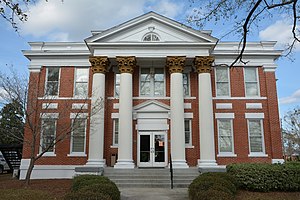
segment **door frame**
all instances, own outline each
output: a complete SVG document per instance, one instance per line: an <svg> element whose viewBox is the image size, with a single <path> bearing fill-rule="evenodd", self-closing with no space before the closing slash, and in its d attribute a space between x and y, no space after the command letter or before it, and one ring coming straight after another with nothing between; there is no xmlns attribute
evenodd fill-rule
<svg viewBox="0 0 300 200"><path fill-rule="evenodd" d="M140 131L138 132L137 153L137 166L140 167L167 167L168 165L168 136L167 131ZM164 135L165 141L165 146L164 144L165 150L165 162L161 162L157 163L154 161L154 158L153 153L149 153L152 158L150 158L150 163L144 163L140 162L140 136L143 135L150 135L150 142L153 144L150 144L150 148L155 148L154 145L154 135L157 134Z"/></svg>

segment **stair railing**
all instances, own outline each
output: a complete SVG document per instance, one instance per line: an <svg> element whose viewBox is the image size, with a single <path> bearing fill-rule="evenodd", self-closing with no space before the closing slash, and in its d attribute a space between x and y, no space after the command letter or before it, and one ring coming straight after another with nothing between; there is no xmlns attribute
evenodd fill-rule
<svg viewBox="0 0 300 200"><path fill-rule="evenodd" d="M171 189L173 189L173 171L172 160L171 153L170 155L170 173L171 185Z"/></svg>

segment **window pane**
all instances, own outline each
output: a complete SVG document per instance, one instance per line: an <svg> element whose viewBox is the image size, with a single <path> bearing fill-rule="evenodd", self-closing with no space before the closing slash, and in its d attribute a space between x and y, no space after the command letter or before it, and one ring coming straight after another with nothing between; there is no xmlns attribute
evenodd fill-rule
<svg viewBox="0 0 300 200"><path fill-rule="evenodd" d="M250 151L253 152L263 152L262 142L262 138L260 137L250 137L250 145L251 143L250 148L251 148Z"/></svg>
<svg viewBox="0 0 300 200"><path fill-rule="evenodd" d="M218 151L223 152L232 152L232 138L230 137L222 136L219 138L220 142L220 148L219 146L220 150Z"/></svg>
<svg viewBox="0 0 300 200"><path fill-rule="evenodd" d="M51 144L55 139L55 119L44 119L42 122L42 139L41 143L42 141L41 147L42 145L42 151L43 151L51 145ZM48 152L52 152L54 151L54 147L51 147L48 151Z"/></svg>
<svg viewBox="0 0 300 200"><path fill-rule="evenodd" d="M74 119L73 124L72 142L72 152L84 152L85 134L85 125L86 120L85 119L77 118L79 119Z"/></svg>
<svg viewBox="0 0 300 200"><path fill-rule="evenodd" d="M216 70L216 78L217 82L228 82L228 71L227 67L217 67Z"/></svg>
<svg viewBox="0 0 300 200"><path fill-rule="evenodd" d="M245 81L248 82L256 82L257 80L256 68L247 68L246 66L245 71Z"/></svg>
<svg viewBox="0 0 300 200"><path fill-rule="evenodd" d="M191 120L187 119L189 120L185 120L184 122L185 134L185 144L191 144L191 126L190 128L191 124Z"/></svg>
<svg viewBox="0 0 300 200"><path fill-rule="evenodd" d="M183 73L183 84L184 96L189 96L189 75L187 73Z"/></svg>
<svg viewBox="0 0 300 200"><path fill-rule="evenodd" d="M227 83L217 83L217 96L229 96L229 84Z"/></svg>
<svg viewBox="0 0 300 200"><path fill-rule="evenodd" d="M155 89L155 94L153 95L158 96L163 96L164 92L164 82L155 82L155 87L154 85Z"/></svg>
<svg viewBox="0 0 300 200"><path fill-rule="evenodd" d="M48 68L48 75L47 80L50 81L58 81L59 79L59 68Z"/></svg>
<svg viewBox="0 0 300 200"><path fill-rule="evenodd" d="M233 153L233 141L232 130L232 126L231 119L220 119L222 120L218 120L217 125L218 123L219 139L219 152L229 152Z"/></svg>
<svg viewBox="0 0 300 200"><path fill-rule="evenodd" d="M228 68L226 67L217 67L216 70L216 95L219 96L229 96L229 85Z"/></svg>
<svg viewBox="0 0 300 200"><path fill-rule="evenodd" d="M87 97L88 93L88 83L75 83L75 96L80 96Z"/></svg>
<svg viewBox="0 0 300 200"><path fill-rule="evenodd" d="M88 82L89 70L90 69L81 68L77 68L76 71L76 82Z"/></svg>
<svg viewBox="0 0 300 200"><path fill-rule="evenodd" d="M114 119L114 131L113 135L114 133L113 139L114 137L114 142L113 143L114 145L118 145L118 134L119 130L118 132L119 128L119 120L118 119Z"/></svg>
<svg viewBox="0 0 300 200"><path fill-rule="evenodd" d="M248 120L249 126L249 130L250 148L250 152L263 152L263 146L262 129L261 124L262 126L261 120L257 119L251 119L253 120Z"/></svg>
<svg viewBox="0 0 300 200"><path fill-rule="evenodd" d="M141 87L140 91L141 95L150 95L150 82L141 82Z"/></svg>
<svg viewBox="0 0 300 200"><path fill-rule="evenodd" d="M249 96L258 96L258 87L257 83L246 83L246 95Z"/></svg>
<svg viewBox="0 0 300 200"><path fill-rule="evenodd" d="M48 80L46 88L46 95L54 95L52 96L58 95L58 82L49 82Z"/></svg>
<svg viewBox="0 0 300 200"><path fill-rule="evenodd" d="M119 73L115 73L115 96L119 96L120 86L120 74Z"/></svg>

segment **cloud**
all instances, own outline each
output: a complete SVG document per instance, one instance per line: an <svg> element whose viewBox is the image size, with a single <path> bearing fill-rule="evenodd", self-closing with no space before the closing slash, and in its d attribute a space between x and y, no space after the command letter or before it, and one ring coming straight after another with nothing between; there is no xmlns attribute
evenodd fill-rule
<svg viewBox="0 0 300 200"><path fill-rule="evenodd" d="M280 100L279 98L279 101L281 105L292 104L300 102L300 89L296 90L291 96L281 98Z"/></svg>
<svg viewBox="0 0 300 200"><path fill-rule="evenodd" d="M291 32L292 28L292 24L288 23L288 21L280 20L276 21L276 22L265 29L259 32L259 36L261 40L273 41L277 41L277 45L281 47L286 47L287 44L290 44L293 38L293 36ZM298 44L297 43L295 47L296 49L294 50L300 50L300 45Z"/></svg>
<svg viewBox="0 0 300 200"><path fill-rule="evenodd" d="M52 0L47 2L43 0L29 6L29 17L28 21L20 25L21 31L24 35L30 35L37 39L52 41L80 41L89 36L91 30L104 30L138 16L145 12L154 11L171 18L178 16L182 10L181 3L172 2L171 0L103 0L99 1L91 0Z"/></svg>

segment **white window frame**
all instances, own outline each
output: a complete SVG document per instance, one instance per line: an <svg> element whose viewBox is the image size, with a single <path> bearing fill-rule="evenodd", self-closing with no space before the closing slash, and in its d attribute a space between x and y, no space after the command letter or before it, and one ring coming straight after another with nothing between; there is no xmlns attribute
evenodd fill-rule
<svg viewBox="0 0 300 200"><path fill-rule="evenodd" d="M118 147L118 144L115 143L116 137L115 132L116 134L116 121L117 119L119 123L119 118L113 118L113 137L112 146L117 147ZM119 135L119 124L118 126L118 137Z"/></svg>
<svg viewBox="0 0 300 200"><path fill-rule="evenodd" d="M187 75L188 83L187 82L188 86L188 94L183 93L184 95L184 97L190 97L191 96L191 92L190 87L191 89L190 85L191 81L190 83L190 72L184 72L182 73ZM183 85L184 87L184 82Z"/></svg>
<svg viewBox="0 0 300 200"><path fill-rule="evenodd" d="M72 130L71 134L70 147L70 154L67 155L70 156L86 156L86 142L87 126L87 119L82 117L77 117L79 118L73 118L71 124L72 122L72 128L73 128L73 124L75 119L83 119L85 120L84 135L84 151L82 152L73 152L73 134L74 130Z"/></svg>
<svg viewBox="0 0 300 200"><path fill-rule="evenodd" d="M218 118L217 121L218 140L218 157L236 157L235 150L234 145L235 145L234 141L233 124L233 118ZM231 134L232 146L231 152L221 152L220 149L220 129L219 122L223 120L229 120L230 122L231 133L229 134Z"/></svg>
<svg viewBox="0 0 300 200"><path fill-rule="evenodd" d="M244 80L244 85L245 97L260 97L260 85L259 78L258 67L245 67L243 68ZM247 84L246 79L246 71L245 69L248 68L255 68L256 74L256 76L257 80L256 80L258 92L257 91L257 95L253 96L249 96L247 95L246 82ZM251 83L255 83L253 82L248 82Z"/></svg>
<svg viewBox="0 0 300 200"><path fill-rule="evenodd" d="M51 97L59 97L60 91L60 87L61 71L61 67L57 66L57 67L46 67L46 74L44 88L44 96ZM47 92L48 74L48 72L49 68L58 68L59 70L58 85L58 90L57 95L48 95Z"/></svg>
<svg viewBox="0 0 300 200"><path fill-rule="evenodd" d="M139 96L142 97L165 97L166 95L166 71L164 67L160 66L144 66L146 67L141 67L139 71ZM160 68L164 70L164 84L163 95L159 96L151 95L153 94L145 95L141 95L141 74L142 68L150 68L150 71L155 69L156 68ZM153 86L152 91L153 89L153 93L155 93L154 91L155 87L154 84L155 82L150 80L150 86L151 87ZM150 94L151 92L151 88L150 87ZM152 85L151 83L152 81L153 83Z"/></svg>
<svg viewBox="0 0 300 200"><path fill-rule="evenodd" d="M57 118L52 116L52 114L52 113L47 113L46 114L46 115L41 117L41 122L40 139L40 145L39 150L40 154L42 153L43 139L43 121L49 119L51 119L55 121L54 126L55 126L54 129L55 130L54 134L54 138L56 138L57 126ZM42 155L45 156L56 156L55 151L56 153L56 145L53 146L53 151L49 152L46 152ZM56 113L53 113L54 115L56 115ZM42 113L41 114L42 116Z"/></svg>
<svg viewBox="0 0 300 200"><path fill-rule="evenodd" d="M214 68L215 80L215 89L216 97L227 97L231 97L231 85L230 76L230 72L229 67L225 67L219 66L220 67L216 67ZM218 95L217 88L218 90L218 86L217 82L218 84L217 75L217 69L220 68L225 68L227 69L228 85L228 94L227 96L225 95ZM226 82L222 82L220 83L224 83Z"/></svg>
<svg viewBox="0 0 300 200"><path fill-rule="evenodd" d="M120 96L116 94L116 90L117 82L116 84L117 77L116 79L118 73L121 77L121 74L118 72L114 72L114 97L118 97ZM119 93L120 91L120 84L118 84L119 86Z"/></svg>
<svg viewBox="0 0 300 200"><path fill-rule="evenodd" d="M185 126L185 121L187 121L188 119L189 123L189 128L190 136L189 139L190 137L189 143L185 143L185 146L186 148L193 147L192 142L192 118L185 118L184 120L184 124ZM185 131L185 127L184 125L184 129ZM186 134L186 131L185 132Z"/></svg>
<svg viewBox="0 0 300 200"><path fill-rule="evenodd" d="M263 124L264 126L264 122L263 118L259 117L261 118L255 118L255 117L250 115L250 117L248 114L247 123L248 137L248 141L249 155L247 156L252 157L265 157L269 156L265 153L265 146L264 133L264 129ZM249 121L251 120L259 120L260 122L261 129L262 141L262 152L251 152L250 136L250 132ZM258 114L260 114L259 112Z"/></svg>
<svg viewBox="0 0 300 200"><path fill-rule="evenodd" d="M90 73L88 68L80 67L75 67L74 80L73 96L76 98L88 98L89 92L89 77ZM86 84L87 82L87 95L85 96L79 95L75 95L76 87L76 83L86 83L84 82L77 82L76 77L77 79L77 75L78 69L87 69L88 71L88 78Z"/></svg>

